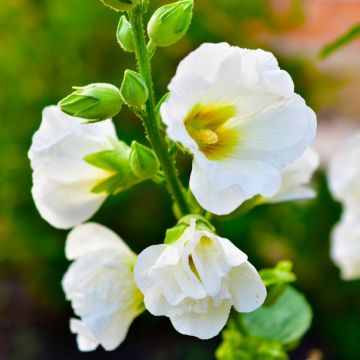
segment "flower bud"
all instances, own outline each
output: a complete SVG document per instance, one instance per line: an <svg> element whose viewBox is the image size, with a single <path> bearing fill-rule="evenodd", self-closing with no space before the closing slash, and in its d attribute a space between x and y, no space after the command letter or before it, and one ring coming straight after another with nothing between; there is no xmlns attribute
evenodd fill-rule
<svg viewBox="0 0 360 360"><path fill-rule="evenodd" d="M148 90L145 81L142 76L138 73L131 70L126 70L124 76L123 82L120 91L122 96L127 105L135 108L139 108L143 106L147 100L148 96Z"/></svg>
<svg viewBox="0 0 360 360"><path fill-rule="evenodd" d="M159 170L159 164L155 154L151 149L135 141L133 141L131 145L130 156L130 166L133 172L138 178L142 179L151 178L155 176Z"/></svg>
<svg viewBox="0 0 360 360"><path fill-rule="evenodd" d="M122 15L119 21L116 36L117 34L117 41L124 51L131 52L135 51L134 50L134 42L131 24L130 24L125 15Z"/></svg>
<svg viewBox="0 0 360 360"><path fill-rule="evenodd" d="M162 47L168 46L174 44L183 37L188 29L191 22L193 5L193 0L183 0L175 3L166 5L161 7L155 11L148 24L148 34L152 42L156 45Z"/></svg>
<svg viewBox="0 0 360 360"><path fill-rule="evenodd" d="M109 7L116 11L126 11L130 10L136 6L139 2L139 0L100 0L104 5Z"/></svg>
<svg viewBox="0 0 360 360"><path fill-rule="evenodd" d="M72 87L77 91L75 91L60 101L59 105L62 111L67 114L76 117L87 119L91 122L101 121L113 117L120 111L123 102L118 88L109 84L96 83L81 87Z"/></svg>

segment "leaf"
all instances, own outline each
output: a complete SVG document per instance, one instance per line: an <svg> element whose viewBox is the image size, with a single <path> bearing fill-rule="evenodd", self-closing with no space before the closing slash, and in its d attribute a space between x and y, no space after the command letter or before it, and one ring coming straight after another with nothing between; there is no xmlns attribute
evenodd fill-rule
<svg viewBox="0 0 360 360"><path fill-rule="evenodd" d="M334 41L330 43L321 49L319 56L322 60L326 58L346 45L352 41L357 37L360 36L360 23L353 26L345 33L339 37Z"/></svg>
<svg viewBox="0 0 360 360"><path fill-rule="evenodd" d="M256 336L272 340L279 340L283 345L288 345L300 339L310 327L312 318L312 311L310 305L301 293L291 286L288 286L275 304L269 307L262 307L254 312L242 315L242 322L250 336Z"/></svg>

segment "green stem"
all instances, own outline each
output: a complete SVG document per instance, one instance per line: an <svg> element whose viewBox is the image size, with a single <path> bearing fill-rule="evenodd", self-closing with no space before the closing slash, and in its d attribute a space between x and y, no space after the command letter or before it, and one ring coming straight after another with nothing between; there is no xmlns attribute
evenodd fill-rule
<svg viewBox="0 0 360 360"><path fill-rule="evenodd" d="M191 212L186 199L183 187L178 177L174 161L168 156L168 148L157 124L155 98L154 94L152 77L151 72L151 65L143 25L143 7L139 5L129 12L129 16L133 31L135 50L135 54L137 59L139 71L143 77L147 85L149 93L148 99L146 103L146 115L143 119L147 134L151 145L157 156L162 168L167 184L168 189L183 216Z"/></svg>

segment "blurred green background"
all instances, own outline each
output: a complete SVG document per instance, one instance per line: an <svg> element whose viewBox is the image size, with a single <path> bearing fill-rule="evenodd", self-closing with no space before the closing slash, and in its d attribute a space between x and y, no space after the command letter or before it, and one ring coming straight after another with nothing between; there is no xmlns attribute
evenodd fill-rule
<svg viewBox="0 0 360 360"><path fill-rule="evenodd" d="M121 83L123 70L134 67L133 55L122 52L114 39L118 16L95 0L2 0L0 8L0 107L1 111L0 156L0 359L151 359L211 359L221 337L205 342L176 334L167 318L155 318L146 313L135 321L124 344L116 352L109 353L99 350L90 354L82 354L76 350L75 337L68 331L68 321L72 313L59 285L68 264L64 256L64 242L67 232L54 229L39 217L31 197L31 173L27 156L32 134L38 128L43 106L56 103L69 92L71 86L99 82ZM342 282L329 258L329 231L340 215L340 206L333 201L327 190L324 172L320 170L315 180L319 198L309 202L283 204L259 207L246 216L229 222L217 221L216 226L221 235L229 238L248 254L252 262L259 268L273 266L279 259L291 259L298 277L297 287L303 290L313 307L315 315L313 325L299 349L291 355L291 359L304 359L317 349L328 359L360 359L360 281ZM298 91L315 110L323 123L335 117L360 119L360 113L347 94L355 94L350 89L359 89L359 82L354 82L360 68L353 68L354 74L340 55L324 64L315 55L326 40L315 31L307 39L306 32L317 13L311 6L321 1L279 0L196 0L194 19L187 37L174 46L159 50L154 58L154 75L157 97L162 95L180 59L204 41L227 41L235 45L252 48L262 47L275 53L282 67L291 73ZM137 253L150 244L163 242L165 229L174 224L169 199L164 189L151 183L145 183L125 193L109 199L93 220L115 229ZM142 125L125 108L115 119L119 137L129 142L133 139L144 141ZM329 36L337 36L331 20L319 17ZM179 162L185 175L189 169L189 159L181 158ZM344 30L351 25L352 17L341 19ZM359 59L360 50L353 46L351 54ZM152 9L166 2L151 0ZM360 7L354 5L360 19Z"/></svg>

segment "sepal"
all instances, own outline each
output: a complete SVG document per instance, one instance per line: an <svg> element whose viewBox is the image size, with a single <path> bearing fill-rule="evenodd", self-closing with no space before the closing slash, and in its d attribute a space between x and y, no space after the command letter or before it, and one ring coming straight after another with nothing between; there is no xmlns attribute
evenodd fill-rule
<svg viewBox="0 0 360 360"><path fill-rule="evenodd" d="M192 221L196 221L195 228L200 231L206 230L204 231L216 232L215 227L208 221L203 217L199 215L187 215L182 217L175 226L167 230L164 243L167 244L171 244L177 241L188 227L191 226Z"/></svg>
<svg viewBox="0 0 360 360"><path fill-rule="evenodd" d="M124 142L120 142L115 150L107 150L87 155L84 159L86 162L96 167L100 168L109 172L109 176L98 182L91 190L94 193L100 193L115 194L125 190L134 185L142 181L143 180L135 175L131 168L129 159L130 155L130 149Z"/></svg>

